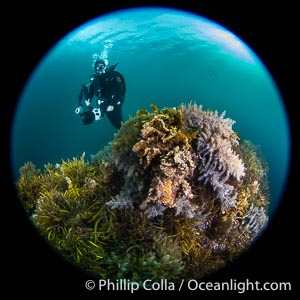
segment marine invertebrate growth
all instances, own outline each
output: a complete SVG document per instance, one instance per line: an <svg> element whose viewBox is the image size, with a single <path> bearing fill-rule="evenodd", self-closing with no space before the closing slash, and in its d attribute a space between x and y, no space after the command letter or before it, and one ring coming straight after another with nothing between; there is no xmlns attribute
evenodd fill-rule
<svg viewBox="0 0 300 300"><path fill-rule="evenodd" d="M123 124L109 147L93 156L91 162L84 161L84 156L55 165L47 165L43 171L37 169L30 163L23 165L17 187L21 199L29 213L33 215L33 221L42 234L58 251L88 272L112 279L127 278L138 283L146 279L157 279L166 278L175 282L183 277L198 279L220 268L250 246L254 239L260 235L268 220L268 196L267 165L258 151L250 141L242 140L233 129L234 121L217 112L206 111L200 106L189 104L174 108L159 109L152 104L152 111L141 110L132 118Z"/></svg>
<svg viewBox="0 0 300 300"><path fill-rule="evenodd" d="M217 193L217 197L221 200L221 209L224 210L229 206L235 206L236 194L233 194L234 186L228 183L230 177L240 181L245 174L245 166L240 156L236 154L235 150L238 145L238 136L232 129L232 125L236 122L228 118L224 118L225 112L218 116L218 112L207 111L203 111L201 106L191 105L188 107L182 106L182 110L184 114L186 125L198 129L198 135L196 141L197 152L201 162L199 163L198 167L199 175L198 180L210 184Z"/></svg>

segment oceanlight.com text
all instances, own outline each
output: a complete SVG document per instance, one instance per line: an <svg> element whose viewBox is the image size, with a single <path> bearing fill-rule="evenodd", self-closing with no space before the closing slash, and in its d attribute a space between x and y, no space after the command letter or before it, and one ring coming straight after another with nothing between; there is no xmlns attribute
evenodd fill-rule
<svg viewBox="0 0 300 300"><path fill-rule="evenodd" d="M291 291L292 287L290 282L264 282L264 283L257 281L250 281L248 278L244 281L238 281L235 279L230 279L229 281L223 282L199 282L196 280L187 280L187 289L192 291L196 290L205 291L236 291L241 294L247 291Z"/></svg>

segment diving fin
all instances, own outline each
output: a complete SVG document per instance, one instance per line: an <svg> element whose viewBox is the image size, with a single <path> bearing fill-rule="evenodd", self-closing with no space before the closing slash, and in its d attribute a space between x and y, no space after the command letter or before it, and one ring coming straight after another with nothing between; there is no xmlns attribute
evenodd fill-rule
<svg viewBox="0 0 300 300"><path fill-rule="evenodd" d="M113 65L108 67L106 72L111 72L115 70L115 69L119 63L118 61L117 63Z"/></svg>

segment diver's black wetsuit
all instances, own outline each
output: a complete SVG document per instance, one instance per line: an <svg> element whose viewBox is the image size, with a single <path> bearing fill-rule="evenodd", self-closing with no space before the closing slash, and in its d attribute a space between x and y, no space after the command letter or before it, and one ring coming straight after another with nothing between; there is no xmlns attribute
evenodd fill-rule
<svg viewBox="0 0 300 300"><path fill-rule="evenodd" d="M121 127L121 123L123 120L122 112L122 108L126 91L126 87L125 80L122 74L120 72L108 69L104 74L94 74L91 79L88 92L88 99L92 99L94 96L97 97L97 102L100 108L102 117L105 113L110 121L112 125L118 129ZM108 106L113 106L113 111L107 111Z"/></svg>
<svg viewBox="0 0 300 300"><path fill-rule="evenodd" d="M97 98L96 103L96 107L100 109L101 114L100 119L106 114L108 118L112 125L118 129L121 127L121 122L123 121L122 108L124 101L126 91L126 87L125 80L123 76L120 72L114 70L115 65L107 69L105 73L97 74L92 75L90 83L87 85L82 85L82 87L79 96L79 104L80 106L83 98L91 100L94 96ZM84 124L89 124L93 122L95 118L92 111L94 109L89 105L89 110L84 113L84 119L83 120ZM113 111L107 111L108 106L113 106Z"/></svg>

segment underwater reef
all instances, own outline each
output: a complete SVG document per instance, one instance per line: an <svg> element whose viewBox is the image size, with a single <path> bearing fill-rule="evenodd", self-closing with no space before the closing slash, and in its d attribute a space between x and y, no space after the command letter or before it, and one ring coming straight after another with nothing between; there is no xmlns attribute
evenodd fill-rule
<svg viewBox="0 0 300 300"><path fill-rule="evenodd" d="M126 278L134 282L142 282L147 279L157 280L166 279L178 282L181 278L199 279L219 269L248 249L264 229L268 221L269 194L267 173L268 168L258 149L250 141L242 140L232 128L234 121L215 111L205 110L196 104L182 105L178 107L158 109L155 105L151 105L151 111L141 110L122 125L111 144L87 160L84 154L80 157L67 160L55 165L46 164L41 171L31 162L25 163L20 169L20 177L16 184L19 197L36 228L52 247L68 260L89 274L106 279L114 280Z"/></svg>

